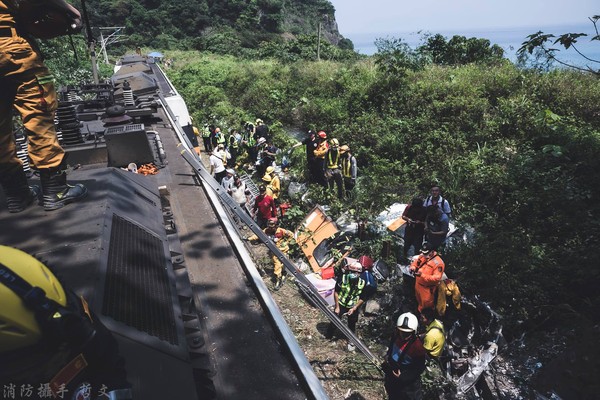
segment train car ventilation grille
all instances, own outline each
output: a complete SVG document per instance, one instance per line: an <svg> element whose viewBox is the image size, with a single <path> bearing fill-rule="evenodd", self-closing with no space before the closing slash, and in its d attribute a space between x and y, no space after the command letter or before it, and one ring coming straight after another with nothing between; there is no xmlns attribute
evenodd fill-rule
<svg viewBox="0 0 600 400"><path fill-rule="evenodd" d="M129 125L122 125L110 127L105 130L105 135L117 134L126 132L130 132L145 131L145 127L144 124L131 124Z"/></svg>
<svg viewBox="0 0 600 400"><path fill-rule="evenodd" d="M161 240L150 231L115 214L112 218L112 224L108 262L102 309L103 314L132 327L175 345L179 345L177 334L168 275L167 270L167 262Z"/></svg>

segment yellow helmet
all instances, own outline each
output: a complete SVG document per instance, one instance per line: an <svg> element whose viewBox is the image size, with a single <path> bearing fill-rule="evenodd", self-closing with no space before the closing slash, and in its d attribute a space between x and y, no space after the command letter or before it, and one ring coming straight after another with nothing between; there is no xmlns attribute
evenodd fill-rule
<svg viewBox="0 0 600 400"><path fill-rule="evenodd" d="M334 138L330 140L330 145L333 147L337 147L339 146L339 142L338 139Z"/></svg>
<svg viewBox="0 0 600 400"><path fill-rule="evenodd" d="M0 281L0 331L0 352L10 351L36 344L42 336L41 330L33 311L25 305L21 297L10 288ZM5 266L33 287L41 288L45 293L46 297L64 307L67 305L67 296L60 282L44 264L30 255L20 250L5 246L0 246L0 274Z"/></svg>

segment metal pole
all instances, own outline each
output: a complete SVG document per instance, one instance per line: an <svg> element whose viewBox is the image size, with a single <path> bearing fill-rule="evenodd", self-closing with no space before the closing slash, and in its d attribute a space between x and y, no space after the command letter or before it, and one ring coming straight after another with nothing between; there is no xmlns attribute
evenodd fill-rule
<svg viewBox="0 0 600 400"><path fill-rule="evenodd" d="M381 360L376 356L369 349L330 308L328 304L302 272L298 271L293 263L277 248L275 244L258 226L245 211L241 209L238 205L217 182L209 173L200 162L197 156L188 150L184 150L180 153L186 161L194 168L196 175L206 183L213 190L223 203L230 208L267 247L274 255L280 259L288 273L295 277L295 283L303 293L330 321L334 325L345 335L347 339L355 345L357 349L363 353L373 365L380 369Z"/></svg>
<svg viewBox="0 0 600 400"><path fill-rule="evenodd" d="M101 37L101 51L103 52L105 64L110 64L109 59L107 55L107 49L108 45L119 42L124 35L117 35L124 27L100 27L99 29ZM105 37L104 38L103 31L105 30L109 30L114 31Z"/></svg>
<svg viewBox="0 0 600 400"><path fill-rule="evenodd" d="M109 62L106 50L106 43L101 29L100 31L100 37L102 45L101 48L103 52L105 64L109 64Z"/></svg>
<svg viewBox="0 0 600 400"><path fill-rule="evenodd" d="M82 0L82 14L84 22L86 26L86 33L90 55L92 67L92 71L94 82L97 86L99 83L98 70L96 54L95 49L95 41L92 31L88 16L86 4L85 0Z"/></svg>
<svg viewBox="0 0 600 400"><path fill-rule="evenodd" d="M91 60L92 68L93 79L95 84L98 85L99 83L99 79L97 62L97 58L95 48L95 42L92 41L89 45L90 56Z"/></svg>
<svg viewBox="0 0 600 400"><path fill-rule="evenodd" d="M287 272L294 276L296 285L311 302L345 335L348 340L354 344L359 351L363 353L372 364L380 368L381 360L371 352L369 348L361 341L337 315L309 280L296 267L265 233L260 228L245 210L240 207L206 169L200 161L198 156L191 150L192 146L169 106L164 108L174 125L174 129L180 133L179 137L185 144L184 149L181 154L194 170L196 175L206 183L215 193L219 197L223 204L229 207L267 247L283 264ZM159 97L163 105L167 103L162 93Z"/></svg>
<svg viewBox="0 0 600 400"><path fill-rule="evenodd" d="M321 38L321 29L322 25L320 21L318 27L318 38L317 55L317 61L320 61L320 56Z"/></svg>

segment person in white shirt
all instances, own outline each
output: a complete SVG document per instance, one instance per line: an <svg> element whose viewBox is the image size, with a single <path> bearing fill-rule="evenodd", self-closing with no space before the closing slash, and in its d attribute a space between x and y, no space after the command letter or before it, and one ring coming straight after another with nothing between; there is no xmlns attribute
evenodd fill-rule
<svg viewBox="0 0 600 400"><path fill-rule="evenodd" d="M226 175L226 169L224 163L224 159L222 151L217 148L213 152L210 156L209 160L210 168L210 172L214 177L220 185L223 179Z"/></svg>
<svg viewBox="0 0 600 400"><path fill-rule="evenodd" d="M240 208L250 215L250 211L246 205L250 200L251 193L248 189L245 183L241 179L238 175L234 175L232 180L227 191L233 200L238 204ZM240 224L240 218L234 213L233 217L236 224Z"/></svg>
<svg viewBox="0 0 600 400"><path fill-rule="evenodd" d="M229 190L230 187L233 183L235 172L232 168L227 168L226 171L226 176L222 179L221 184L221 185L225 190Z"/></svg>
<svg viewBox="0 0 600 400"><path fill-rule="evenodd" d="M246 185L241 179L238 175L235 175L232 180L230 184L228 189L228 193L237 204L241 207L247 210L245 207L250 195L250 191L248 190Z"/></svg>
<svg viewBox="0 0 600 400"><path fill-rule="evenodd" d="M433 186L431 189L431 195L426 198L424 204L423 204L425 208L432 206L436 206L445 214L451 219L451 208L449 202L440 195L441 191L439 186Z"/></svg>

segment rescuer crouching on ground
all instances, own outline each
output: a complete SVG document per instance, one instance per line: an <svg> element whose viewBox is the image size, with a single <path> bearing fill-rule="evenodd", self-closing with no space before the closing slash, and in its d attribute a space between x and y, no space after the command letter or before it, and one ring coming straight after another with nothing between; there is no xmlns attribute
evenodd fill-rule
<svg viewBox="0 0 600 400"><path fill-rule="evenodd" d="M53 274L41 261L15 248L0 245L0 335L0 383L4 384L5 394L8 385L18 388L35 385L34 390L42 390L46 397L90 398L132 399L130 386L127 381L123 358L119 355L117 342L95 314L90 311L84 299L65 289Z"/></svg>
<svg viewBox="0 0 600 400"><path fill-rule="evenodd" d="M294 235L291 231L278 227L278 219L272 216L267 223L267 227L263 231L276 245L279 250L284 254L287 255L289 251L289 245L290 241L294 240ZM274 275L276 282L274 287L275 291L281 289L287 278L287 274L283 268L283 264L278 257L272 254L272 259L274 267ZM256 241L259 239L257 235L253 235L246 240L250 241Z"/></svg>
<svg viewBox="0 0 600 400"><path fill-rule="evenodd" d="M425 333L421 336L423 340L423 346L432 359L438 360L444 350L445 342L445 331L443 323L435 317L435 311L431 308L424 308L421 312L421 321L425 329Z"/></svg>

